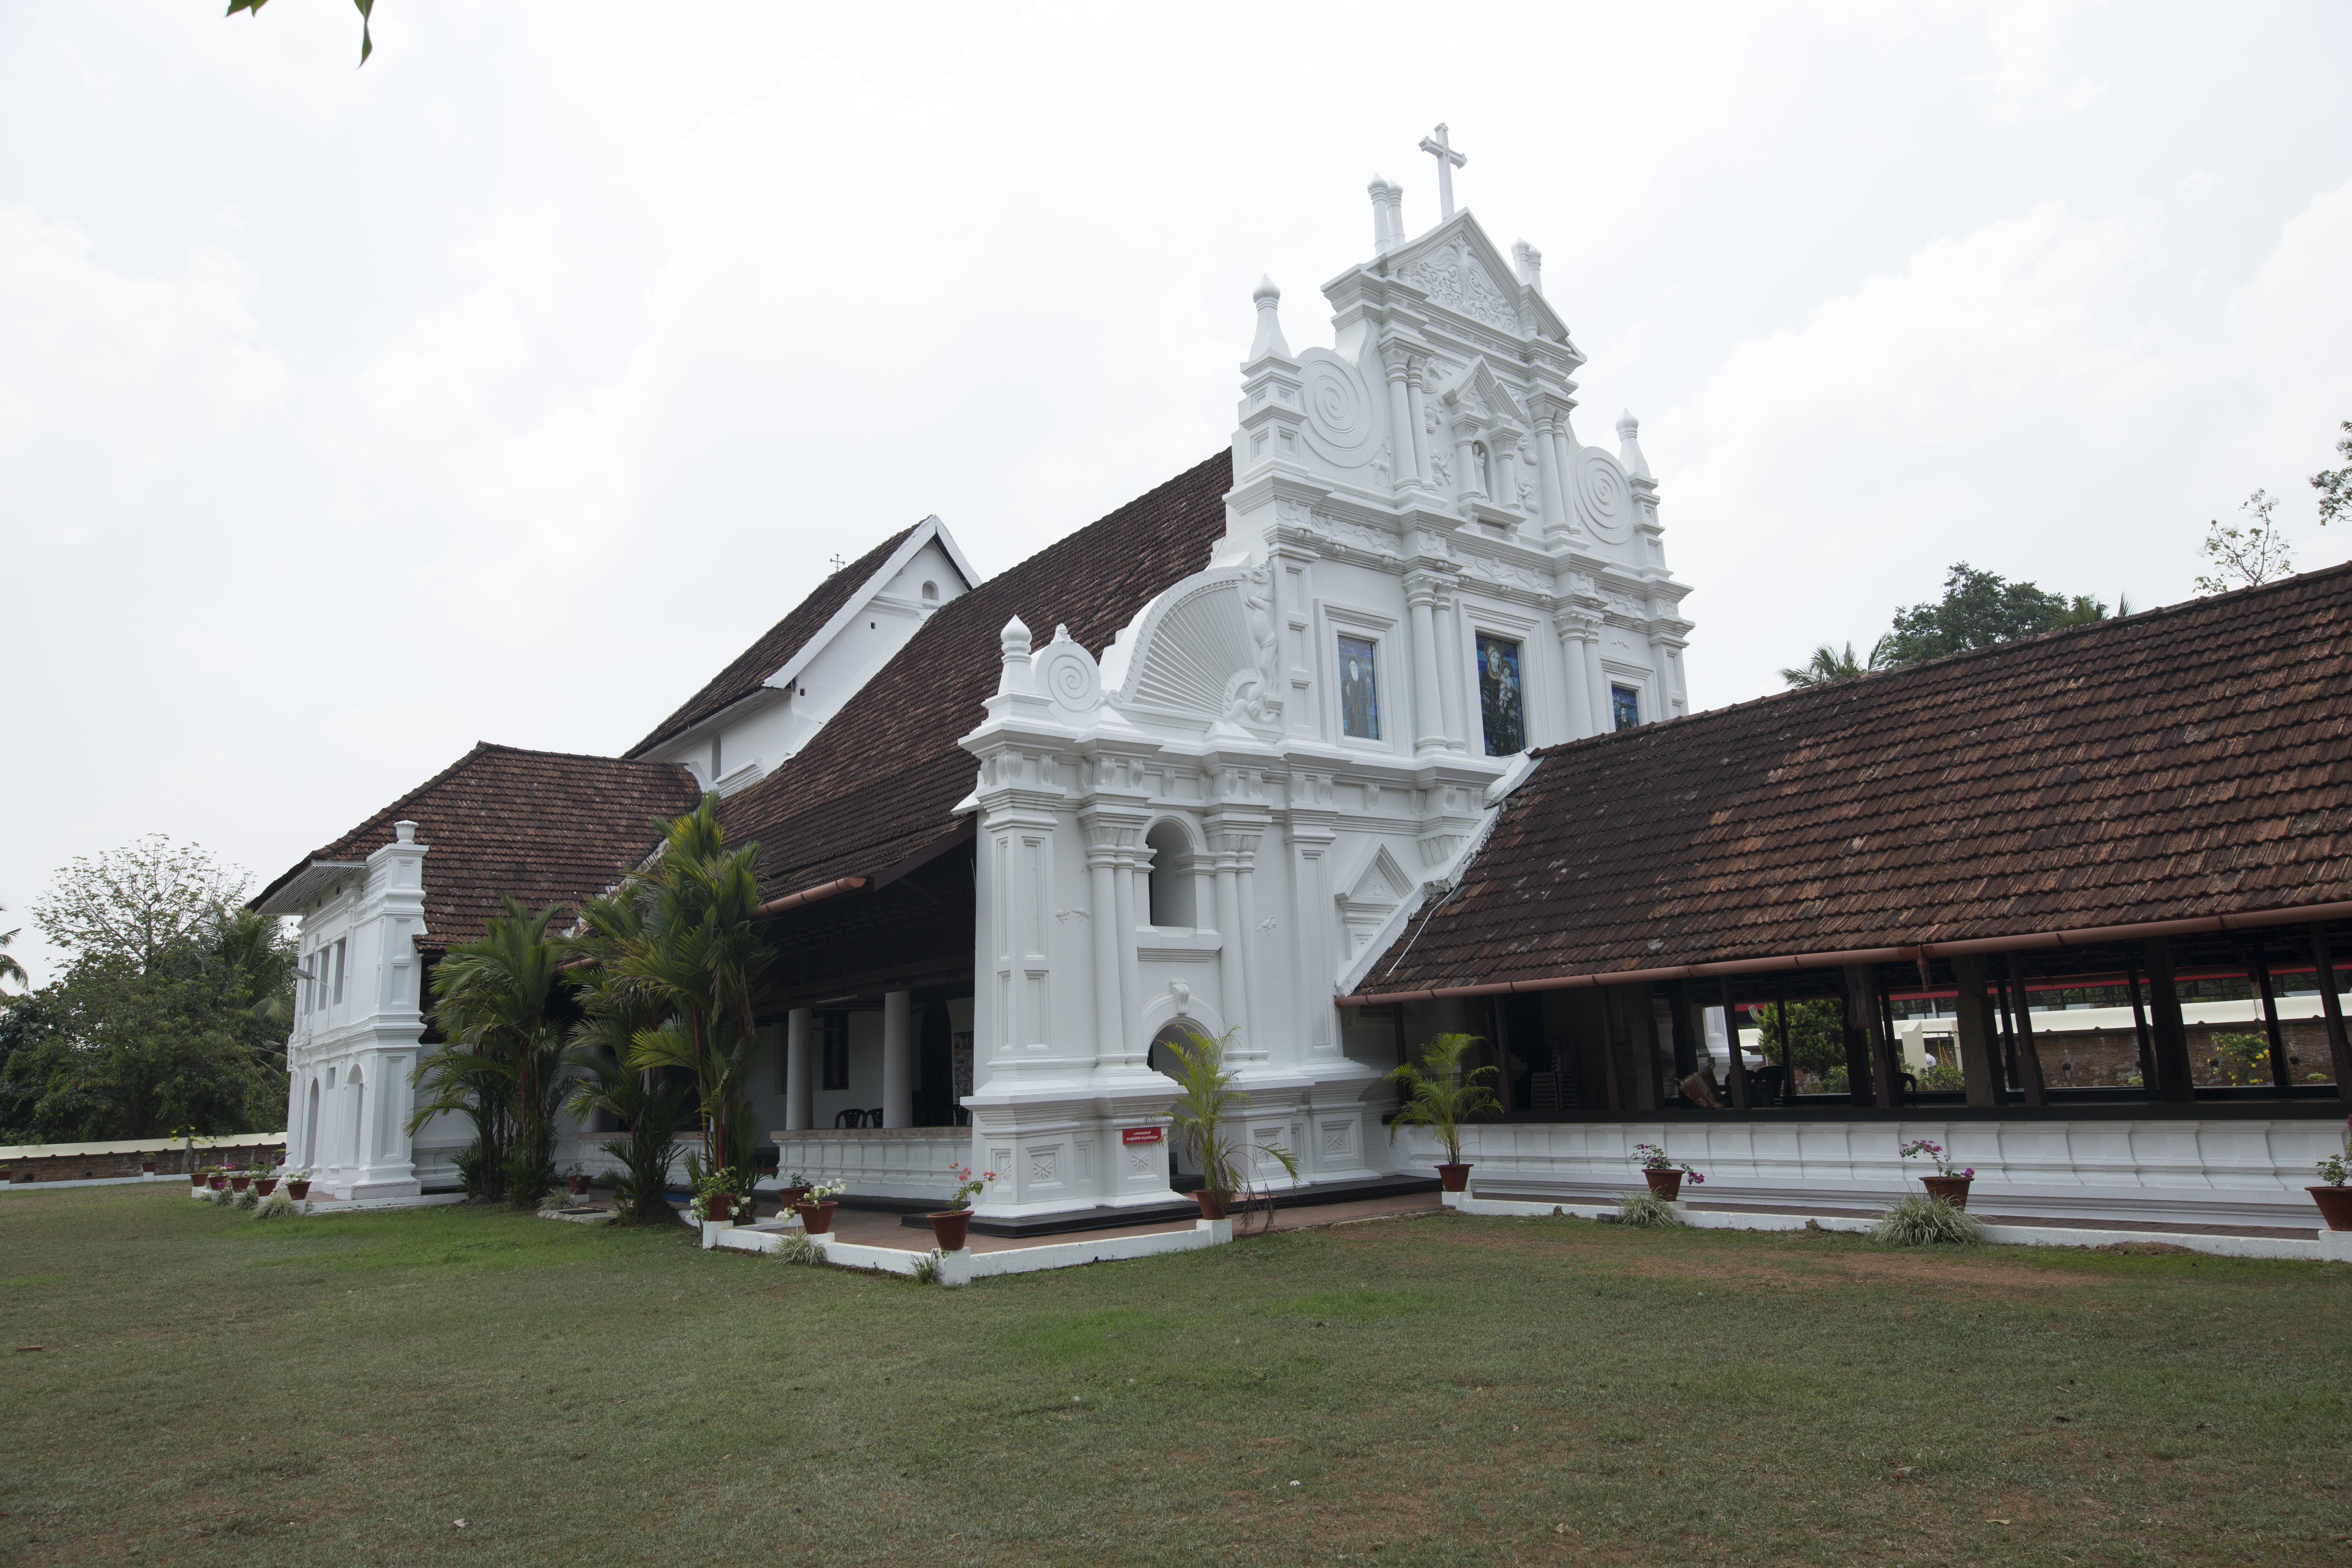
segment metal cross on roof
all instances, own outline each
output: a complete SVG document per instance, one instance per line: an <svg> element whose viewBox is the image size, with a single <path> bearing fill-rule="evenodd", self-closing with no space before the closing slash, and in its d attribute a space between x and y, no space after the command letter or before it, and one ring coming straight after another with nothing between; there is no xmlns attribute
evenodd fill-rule
<svg viewBox="0 0 2352 1568"><path fill-rule="evenodd" d="M1452 216L1454 210L1452 179L1452 169L1466 165L1466 155L1453 150L1448 140L1448 127L1441 122L1436 127L1433 137L1424 137L1419 144L1420 150L1435 156L1437 162L1442 214L1442 220Z"/></svg>

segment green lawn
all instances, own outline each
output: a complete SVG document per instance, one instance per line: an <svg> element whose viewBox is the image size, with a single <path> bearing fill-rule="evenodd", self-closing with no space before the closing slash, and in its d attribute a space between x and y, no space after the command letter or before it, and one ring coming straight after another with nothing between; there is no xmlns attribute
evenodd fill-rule
<svg viewBox="0 0 2352 1568"><path fill-rule="evenodd" d="M2352 1268L1989 1247L1926 1257L1834 1235L1629 1232L1580 1221L1427 1217L1278 1235L1202 1253L985 1281L961 1292L694 1247L685 1231L603 1231L505 1213L446 1208L267 1224L191 1202L178 1185L0 1195L0 1298L6 1356L0 1563L2352 1563Z"/></svg>

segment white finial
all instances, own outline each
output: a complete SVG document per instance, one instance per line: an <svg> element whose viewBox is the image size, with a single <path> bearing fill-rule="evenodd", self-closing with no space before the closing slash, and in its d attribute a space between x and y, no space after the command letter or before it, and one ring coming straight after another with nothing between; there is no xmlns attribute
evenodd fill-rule
<svg viewBox="0 0 2352 1568"><path fill-rule="evenodd" d="M1031 689L1031 659L1032 636L1026 625L1016 616L1006 623L1000 635L1002 663L998 693L1000 697L1027 693Z"/></svg>
<svg viewBox="0 0 2352 1568"><path fill-rule="evenodd" d="M1016 615L1006 623L1001 633L1000 640L1003 656L1007 658L1025 657L1030 653L1032 646L1031 631Z"/></svg>
<svg viewBox="0 0 2352 1568"><path fill-rule="evenodd" d="M1402 187L1376 174L1367 188L1373 204L1376 254L1385 254L1401 243L1403 237L1401 211Z"/></svg>
<svg viewBox="0 0 2352 1568"><path fill-rule="evenodd" d="M1522 285L1539 294L1542 289L1541 279L1542 252L1522 239L1514 243L1513 251L1518 279Z"/></svg>
<svg viewBox="0 0 2352 1568"><path fill-rule="evenodd" d="M1452 149L1448 138L1448 127L1441 121L1435 128L1433 136L1422 139L1419 149L1437 158L1442 220L1450 219L1454 211L1452 180L1452 169L1466 165L1466 156Z"/></svg>
<svg viewBox="0 0 2352 1568"><path fill-rule="evenodd" d="M404 844L414 843L417 824L411 820L402 820L394 824L395 841Z"/></svg>
<svg viewBox="0 0 2352 1568"><path fill-rule="evenodd" d="M1257 328L1246 363L1254 363L1271 355L1286 359L1291 356L1279 325L1278 310L1280 291L1269 277L1262 276L1261 281L1252 294L1257 311Z"/></svg>
<svg viewBox="0 0 2352 1568"><path fill-rule="evenodd" d="M1616 427L1621 444L1621 460L1629 472L1643 479L1653 478L1638 440L1638 422L1629 410L1622 412Z"/></svg>

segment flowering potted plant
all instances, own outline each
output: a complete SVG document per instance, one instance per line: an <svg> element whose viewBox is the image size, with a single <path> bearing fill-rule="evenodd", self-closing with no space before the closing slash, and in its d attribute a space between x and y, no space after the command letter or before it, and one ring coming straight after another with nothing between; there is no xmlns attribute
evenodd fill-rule
<svg viewBox="0 0 2352 1568"><path fill-rule="evenodd" d="M1664 1202L1674 1202L1678 1198L1680 1187L1685 1177L1695 1185L1703 1184L1705 1177L1687 1164L1677 1164L1670 1161L1662 1146L1640 1142L1633 1152L1653 1196Z"/></svg>
<svg viewBox="0 0 2352 1568"><path fill-rule="evenodd" d="M1927 1140L1917 1140L1900 1146L1899 1154L1903 1159L1926 1158L1937 1173L1921 1178L1927 1195L1933 1200L1946 1203L1958 1209L1965 1210L1974 1168L1955 1169L1941 1145Z"/></svg>
<svg viewBox="0 0 2352 1568"><path fill-rule="evenodd" d="M950 1252L962 1250L967 1245L969 1229L972 1217L969 1201L996 1179L993 1172L984 1172L975 1179L969 1166L956 1164L947 1167L959 1182L947 1210L928 1215L937 1244L941 1250Z"/></svg>
<svg viewBox="0 0 2352 1568"><path fill-rule="evenodd" d="M2346 1184L2352 1180L2352 1118L2348 1118L2345 1150L2316 1163L2315 1169L2324 1184L2307 1187L2329 1231L2352 1231L2352 1188Z"/></svg>
<svg viewBox="0 0 2352 1568"><path fill-rule="evenodd" d="M246 1168L232 1168L229 1178L229 1184L232 1190L241 1193L247 1190L251 1179L251 1172Z"/></svg>
<svg viewBox="0 0 2352 1568"><path fill-rule="evenodd" d="M778 1189L780 1213L794 1209L806 1196L811 1187L805 1174L795 1172L787 1183L781 1184Z"/></svg>
<svg viewBox="0 0 2352 1568"><path fill-rule="evenodd" d="M815 1236L829 1235L837 1197L846 1190L845 1184L811 1184L793 1208L803 1220L805 1235Z"/></svg>
<svg viewBox="0 0 2352 1568"><path fill-rule="evenodd" d="M211 1173L211 1167L191 1164L189 1174L193 1190L200 1191L208 1187Z"/></svg>
<svg viewBox="0 0 2352 1568"><path fill-rule="evenodd" d="M1429 1128L1446 1152L1446 1162L1437 1165L1443 1191L1465 1192L1469 1165L1462 1160L1460 1123L1481 1114L1498 1114L1503 1108L1487 1084L1500 1078L1496 1068L1489 1064L1464 1073L1460 1060L1469 1047L1481 1042L1481 1037L1465 1034L1439 1034L1423 1047L1421 1066L1399 1065L1389 1076L1403 1099L1389 1127L1391 1142L1398 1126L1418 1125Z"/></svg>
<svg viewBox="0 0 2352 1568"><path fill-rule="evenodd" d="M754 1216L751 1191L738 1171L731 1168L710 1173L698 1179L688 1212L697 1222L721 1223L751 1222Z"/></svg>
<svg viewBox="0 0 2352 1568"><path fill-rule="evenodd" d="M228 1183L227 1173L221 1167L208 1167L208 1186L215 1191L226 1190Z"/></svg>
<svg viewBox="0 0 2352 1568"><path fill-rule="evenodd" d="M254 1183L254 1190L260 1196L267 1197L273 1192L280 1178L275 1174L266 1174L257 1173Z"/></svg>
<svg viewBox="0 0 2352 1568"><path fill-rule="evenodd" d="M298 1202L307 1201L310 1182L310 1171L307 1168L299 1170L289 1170L284 1176L288 1196Z"/></svg>

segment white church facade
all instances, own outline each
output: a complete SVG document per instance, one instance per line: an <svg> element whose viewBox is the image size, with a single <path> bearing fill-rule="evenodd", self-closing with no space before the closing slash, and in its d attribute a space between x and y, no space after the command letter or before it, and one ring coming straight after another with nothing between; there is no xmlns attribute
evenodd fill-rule
<svg viewBox="0 0 2352 1568"><path fill-rule="evenodd" d="M1219 515L1187 517L1206 558L1154 584L1107 642L1074 639L1051 591L1009 601L984 659L991 695L940 719L968 784L938 826L965 867L963 976L778 998L761 1109L777 1132L782 1169L846 1178L856 1194L932 1197L949 1163L1000 1172L982 1215L1021 1217L1172 1202L1167 1149L1151 1143L1170 1095L1150 1053L1174 1029L1229 1037L1258 1135L1297 1152L1303 1184L1358 1182L1400 1166L1380 1123L1395 1044L1333 1005L1423 896L1459 866L1531 749L1685 712L1685 586L1669 574L1655 488L1629 416L1608 446L1585 444L1576 425L1579 349L1542 288L1540 253L1520 242L1507 255L1451 195L1454 153L1438 128L1439 221L1409 237L1398 185L1373 181L1371 255L1326 284L1331 344L1292 350L1271 281L1258 286ZM875 677L907 664L944 681L971 672L926 625L982 584L936 517L847 568L620 760L482 749L273 883L257 907L299 918L306 992L289 1049L291 1154L337 1196L386 1196L451 1185L465 1130L446 1118L404 1131L433 955L478 931L499 895L580 897L610 884L649 807L712 788L753 818L762 798L806 798L825 731L891 700ZM593 839L534 884L491 819L533 802ZM811 900L893 879L879 872L768 890ZM600 1134L576 1128L563 1157L597 1163Z"/></svg>

